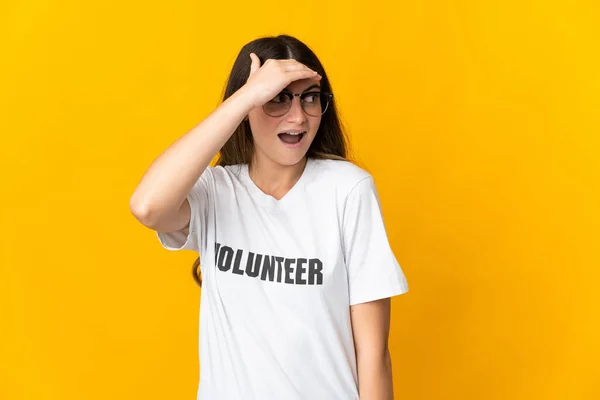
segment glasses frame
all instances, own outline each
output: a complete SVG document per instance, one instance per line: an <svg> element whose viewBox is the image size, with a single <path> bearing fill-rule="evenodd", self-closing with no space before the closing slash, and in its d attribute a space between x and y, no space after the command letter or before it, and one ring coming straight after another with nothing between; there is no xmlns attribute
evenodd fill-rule
<svg viewBox="0 0 600 400"><path fill-rule="evenodd" d="M287 114L291 108L294 98L295 97L299 97L301 108L304 113L309 116L315 117L322 116L328 109L330 104L333 97L333 93L328 92L316 91L311 91L300 93L293 93L285 91L281 91L278 95L283 95L287 96L290 100L289 105L286 111L279 115L272 115L267 112L266 107L267 102L262 106L263 110L268 116L275 117L279 117L283 116ZM308 114L302 105L302 101L305 96L313 95L318 94L325 97L327 99L327 103L325 108L320 115L314 115Z"/></svg>

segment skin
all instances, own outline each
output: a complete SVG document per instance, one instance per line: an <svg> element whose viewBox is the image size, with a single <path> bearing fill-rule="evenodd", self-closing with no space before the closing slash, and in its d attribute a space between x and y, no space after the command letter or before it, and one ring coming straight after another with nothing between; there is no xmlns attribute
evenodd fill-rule
<svg viewBox="0 0 600 400"><path fill-rule="evenodd" d="M322 118L307 115L302 109L299 98L295 97L288 113L280 117L271 117L264 113L262 107L254 108L248 115L255 145L255 152L250 176L257 186L265 193L280 200L294 185L301 176L306 163L306 153L317 131ZM391 361L388 346L390 319L390 298L355 305L350 307L352 327L356 352L359 386L359 395L361 400L393 400L393 391ZM284 147L277 134L292 129L299 129L307 131L302 146L292 149ZM301 93L316 83L314 80L306 79L293 82L286 88L293 93Z"/></svg>
<svg viewBox="0 0 600 400"><path fill-rule="evenodd" d="M149 167L130 199L130 208L135 218L148 228L163 232L187 231L191 213L186 197L210 162L227 141L244 118L249 118L256 149L250 176L261 190L277 199L281 199L297 181L301 175L306 163L305 155L316 134L321 118L306 115L301 108L299 99L295 96L291 109L283 116L275 118L265 115L261 105L275 96L283 87L298 94L320 80L318 74L293 60L269 60L261 67L257 56L251 53L252 65L248 83L229 98L198 125L167 148ZM393 398L390 359L387 347L390 313L389 298L350 307L357 359L360 400L389 400ZM307 130L303 145L295 149L285 148L276 134L295 128Z"/></svg>
<svg viewBox="0 0 600 400"><path fill-rule="evenodd" d="M321 121L321 116L316 117L307 115L302 109L299 97L295 97L288 113L280 117L272 117L266 114L261 107L254 108L248 115L254 141L255 149L250 176L258 187L264 192L278 199L282 198L300 177L306 163L306 154L315 136ZM300 147L291 149L284 146L279 138L278 133L296 129L306 131ZM286 89L294 93L301 93L317 83L309 78L290 83ZM318 91L314 87L311 91Z"/></svg>
<svg viewBox="0 0 600 400"><path fill-rule="evenodd" d="M364 400L393 400L393 385L391 359L388 346L391 306L390 297L379 300L355 305L350 307L353 333L357 359L357 363L359 387L359 399Z"/></svg>

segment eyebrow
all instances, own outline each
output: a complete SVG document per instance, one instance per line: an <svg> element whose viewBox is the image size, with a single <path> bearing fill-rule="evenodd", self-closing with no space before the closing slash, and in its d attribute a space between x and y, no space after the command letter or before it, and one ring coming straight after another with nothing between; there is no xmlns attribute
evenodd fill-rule
<svg viewBox="0 0 600 400"><path fill-rule="evenodd" d="M320 84L313 84L302 92L303 93L307 92L312 89L317 88L321 89L320 88ZM287 88L281 91L284 92L291 93L291 91Z"/></svg>

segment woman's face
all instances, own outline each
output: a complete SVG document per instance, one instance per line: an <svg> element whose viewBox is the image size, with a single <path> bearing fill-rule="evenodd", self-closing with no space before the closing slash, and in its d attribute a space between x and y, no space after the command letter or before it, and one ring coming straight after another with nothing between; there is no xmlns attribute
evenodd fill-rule
<svg viewBox="0 0 600 400"><path fill-rule="evenodd" d="M248 115L254 141L255 161L266 157L277 164L287 166L294 165L301 161L307 152L315 136L321 121L321 116L312 116L307 114L301 106L300 97L295 96L289 109L284 115L277 117L269 116L262 107L254 108ZM293 82L284 90L293 93L318 92L320 84L310 79L306 79ZM284 135L283 132L294 133L304 132L297 135ZM313 100L310 95L305 101L309 102ZM284 97L277 97L278 100L288 100ZM277 107L276 103L271 105Z"/></svg>

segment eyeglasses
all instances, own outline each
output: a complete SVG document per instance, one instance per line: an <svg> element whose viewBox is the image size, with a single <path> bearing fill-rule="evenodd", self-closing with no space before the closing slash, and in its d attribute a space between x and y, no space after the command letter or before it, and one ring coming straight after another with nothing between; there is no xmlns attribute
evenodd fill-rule
<svg viewBox="0 0 600 400"><path fill-rule="evenodd" d="M302 108L307 115L316 117L325 114L333 94L331 93L316 91L298 94L287 92L282 92L265 104L263 105L263 109L266 114L273 117L279 117L285 115L291 107L294 97L299 96Z"/></svg>

